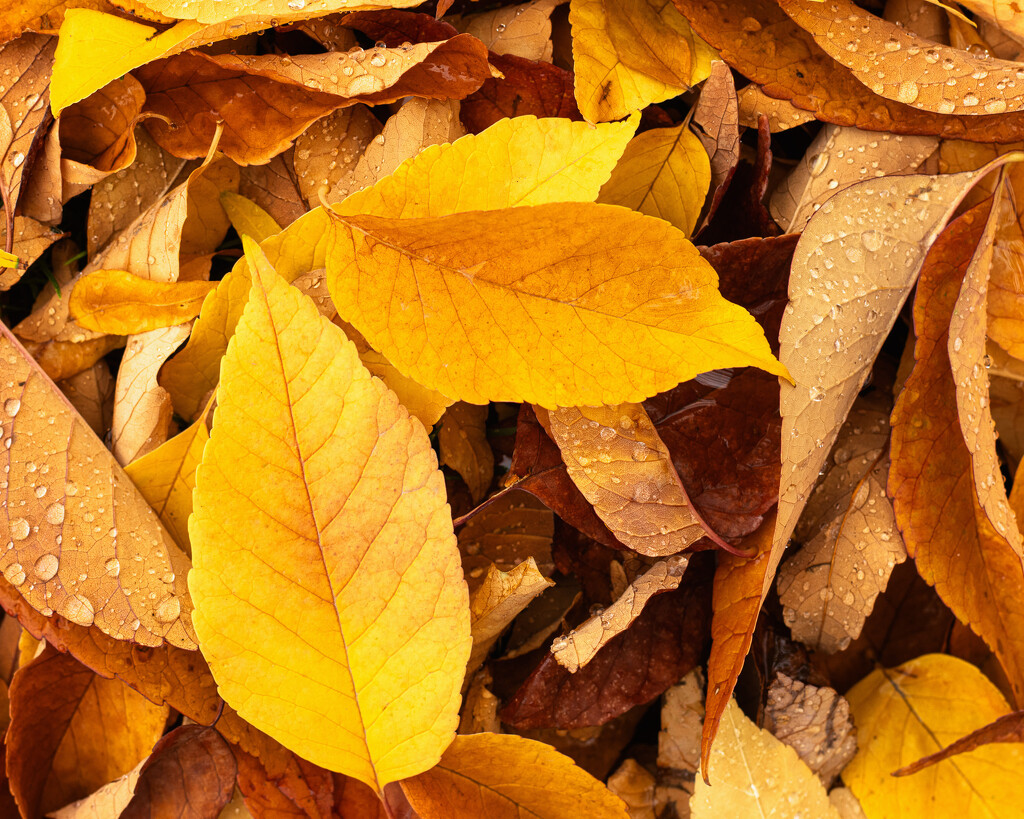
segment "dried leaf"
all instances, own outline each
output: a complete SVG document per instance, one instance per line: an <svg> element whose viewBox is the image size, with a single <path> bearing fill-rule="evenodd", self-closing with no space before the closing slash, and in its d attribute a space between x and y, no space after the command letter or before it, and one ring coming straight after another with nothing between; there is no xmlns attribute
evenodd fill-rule
<svg viewBox="0 0 1024 819"><path fill-rule="evenodd" d="M691 816L695 819L710 819L723 816L787 815L794 816L798 813L823 819L838 819L838 814L830 804L824 787L793 749L781 742L764 729L760 729L743 714L734 700L730 700L723 719L723 728L711 756L711 765L714 781L711 785L698 779L691 805Z"/></svg>
<svg viewBox="0 0 1024 819"><path fill-rule="evenodd" d="M699 229L703 228L714 215L725 194L740 159L740 151L737 95L731 71L727 65L718 59L711 63L710 75L703 85L693 113L691 128L703 145L709 157L710 167L712 196L703 206Z"/></svg>
<svg viewBox="0 0 1024 819"><path fill-rule="evenodd" d="M64 235L59 231L25 216L15 216L12 244L13 252L18 258L18 265L12 268L0 269L0 292L7 290L19 281L29 267L56 241ZM5 244L7 230L5 222L0 222L0 244Z"/></svg>
<svg viewBox="0 0 1024 819"><path fill-rule="evenodd" d="M707 534L706 527L694 510L672 463L670 454L643 406L637 403L598 407L561 407L550 412L535 407L540 422L548 421L551 436L559 446L569 476L602 520L621 543L644 555L658 557L679 553Z"/></svg>
<svg viewBox="0 0 1024 819"><path fill-rule="evenodd" d="M785 376L749 314L718 296L714 272L682 235L661 221L609 206L585 203L563 203L437 218L401 219L333 214L328 262L328 284L340 315L353 324L370 343L410 377L450 397L477 403L495 400L529 401L550 407L638 401L714 367L753 365ZM388 326L383 317L399 312L398 302L417 304L415 324ZM518 335L515 349L493 341L499 318ZM643 337L663 349L655 368L647 357L630 354L644 348ZM375 288L371 291L357 283L370 273L364 268L372 257ZM650 292L649 269L664 266L656 292ZM582 270L579 257L600 254L601 264ZM387 276L391 284L382 288L380 276ZM586 369L579 365L585 347ZM629 338L628 347L614 341ZM445 354L456 347L459 356Z"/></svg>
<svg viewBox="0 0 1024 819"><path fill-rule="evenodd" d="M49 814L54 819L107 819L112 816L119 817L133 796L140 770L146 760L143 760L129 772L96 790L91 794Z"/></svg>
<svg viewBox="0 0 1024 819"><path fill-rule="evenodd" d="M190 531L195 562L189 585L197 604L197 629L221 693L241 714L315 763L342 770L380 791L385 784L430 768L448 744L458 722L459 691L470 646L468 600L445 502L442 480L422 425L408 417L390 392L363 369L343 334L318 313L310 300L278 279L256 245L245 241L254 288L223 364L212 433L197 475ZM287 445L254 429L253 418L288 432ZM306 498L299 506L279 506L281 497ZM272 599L251 591L273 588ZM308 697L310 683L325 695ZM275 479L268 484L266 469L274 469ZM343 555L357 548L358 561Z"/></svg>
<svg viewBox="0 0 1024 819"><path fill-rule="evenodd" d="M826 125L808 148L800 164L795 167L773 193L770 204L772 215L787 233L801 232L812 216L828 198L858 182L877 177L914 171L937 147L938 139L927 136L903 136L896 134L867 132L858 128Z"/></svg>
<svg viewBox="0 0 1024 819"><path fill-rule="evenodd" d="M602 188L598 201L605 204L618 205L668 221L688 236L693 233L712 178L708 156L698 138L684 124L674 128L654 129L643 132L631 140L608 181Z"/></svg>
<svg viewBox="0 0 1024 819"><path fill-rule="evenodd" d="M997 653L1019 700L1024 695L1024 591L1024 569L1018 556L987 518L967 477L972 474L969 450L964 443L956 409L955 388L948 359L949 322L966 269L983 230L985 214L976 208L959 218L942 235L925 263L915 300L915 367L897 402L892 417L891 468L888 488L906 547L922 577L932 585L958 618L970 625Z"/></svg>
<svg viewBox="0 0 1024 819"><path fill-rule="evenodd" d="M857 751L856 731L851 720L849 703L832 688L807 684L781 673L771 683L765 708L765 728L781 741L794 748L800 757L819 778L828 788Z"/></svg>
<svg viewBox="0 0 1024 819"><path fill-rule="evenodd" d="M108 365L102 360L86 370L61 382L57 385L75 409L82 417L99 438L104 437L110 428L112 421L114 382Z"/></svg>
<svg viewBox="0 0 1024 819"><path fill-rule="evenodd" d="M69 303L69 316L81 326L97 332L124 335L142 333L186 322L197 316L207 294L216 287L216 283L203 281L178 283L151 281L121 270L100 270L89 274L77 281L72 291Z"/></svg>
<svg viewBox="0 0 1024 819"><path fill-rule="evenodd" d="M814 114L798 108L787 100L770 97L757 85L752 83L738 91L738 114L739 124L745 127L757 127L761 116L768 118L769 127L772 133L785 131L815 120Z"/></svg>
<svg viewBox="0 0 1024 819"><path fill-rule="evenodd" d="M602 0L571 0L569 19L572 26L576 100L583 115L590 122L617 120L650 104L674 97L708 77L711 61L717 54L692 31L688 22L672 5L651 0L629 0L613 3Z"/></svg>
<svg viewBox="0 0 1024 819"><path fill-rule="evenodd" d="M239 193L253 201L269 213L280 226L288 226L307 211L300 193L298 179L293 167L293 150L289 149L285 153L273 158L268 164L256 166L251 165L241 168Z"/></svg>
<svg viewBox="0 0 1024 819"><path fill-rule="evenodd" d="M148 645L160 645L164 639L180 647L195 648L185 581L190 564L104 446L5 328L0 327L2 352L9 381L0 395L3 400L7 494L6 540L17 545L4 554L3 575L38 610L48 615L55 612L80 625L95 625L107 635Z"/></svg>
<svg viewBox="0 0 1024 819"><path fill-rule="evenodd" d="M878 595L884 591L893 568L907 557L886 490L888 476L889 406L860 398L837 437L835 447L801 517L794 536L805 545L781 565L777 586L785 620L795 638L811 648L831 653L842 650L859 635Z"/></svg>
<svg viewBox="0 0 1024 819"><path fill-rule="evenodd" d="M494 55L513 55L527 60L551 62L553 47L551 41L551 13L562 0L532 0L526 3L473 14L451 21L459 30L474 35L482 41Z"/></svg>
<svg viewBox="0 0 1024 819"><path fill-rule="evenodd" d="M1024 71L1019 64L982 56L929 41L861 9L849 0L830 0L828 6L806 0L779 0L779 4L790 17L813 36L816 43L835 60L846 67L875 94L926 111L942 114L996 114L1019 111L1024 105L1024 97L1013 88L1024 79Z"/></svg>
<svg viewBox="0 0 1024 819"><path fill-rule="evenodd" d="M303 197L310 206L339 202L362 186L355 183L354 173L365 151L382 130L382 125L367 105L357 104L334 112L316 121L300 134L296 141L294 160L296 182ZM375 180L368 180L366 184L372 184Z"/></svg>
<svg viewBox="0 0 1024 819"><path fill-rule="evenodd" d="M464 479L470 490L474 503L479 503L487 493L494 476L494 455L487 438L486 424L488 412L488 406L479 406L458 402L449 407L442 418L438 436L441 465L451 467Z"/></svg>
<svg viewBox="0 0 1024 819"><path fill-rule="evenodd" d="M606 609L593 615L566 635L555 640L551 646L551 653L559 664L574 674L589 663L608 642L628 629L640 615L653 596L677 588L689 561L689 555L677 555L657 562L630 584L620 596Z"/></svg>
<svg viewBox="0 0 1024 819"><path fill-rule="evenodd" d="M633 759L627 759L608 779L608 789L626 804L630 819L656 819L655 806L655 789L656 781L653 775Z"/></svg>
<svg viewBox="0 0 1024 819"><path fill-rule="evenodd" d="M468 819L485 816L489 819L510 819L530 815L543 819L567 819L578 816L581 803L585 804L588 816L594 819L628 819L625 805L602 784L548 745L512 735L480 733L457 736L436 767L402 783L402 789L421 819Z"/></svg>
<svg viewBox="0 0 1024 819"><path fill-rule="evenodd" d="M661 729L658 735L658 748L657 763L659 767L693 774L700 764L700 743L701 727L704 715L704 679L700 670L696 669L688 674L679 684L666 691L661 712Z"/></svg>
<svg viewBox="0 0 1024 819"><path fill-rule="evenodd" d="M1019 743L1024 741L1024 712L1016 711L1000 717L988 724L973 731L948 745L940 751L929 755L896 771L894 775L905 776L916 773L923 769L956 755L974 750L979 747L994 743Z"/></svg>
<svg viewBox="0 0 1024 819"><path fill-rule="evenodd" d="M201 819L218 814L231 798L237 771L237 766L230 747L213 728L185 724L164 736L153 748L153 752L141 768L132 799L120 815L124 819L153 819L164 816L174 816L183 819Z"/></svg>
<svg viewBox="0 0 1024 819"><path fill-rule="evenodd" d="M843 772L844 782L856 795L868 816L884 815L892 804L919 804L936 799L939 815L974 817L987 813L1012 815L1024 798L1024 785L1015 773L1024 762L1024 751L1018 746L985 746L934 767L929 774L904 777L890 776L894 770L1001 716L1009 710L1000 692L974 666L947 655L929 654L891 670L878 669L852 688L847 696L859 733L860 751Z"/></svg>
<svg viewBox="0 0 1024 819"><path fill-rule="evenodd" d="M486 80L478 90L464 99L461 104L461 119L469 131L478 133L507 117L511 118L529 115L545 118L554 117L576 120L582 120L574 97L572 73L550 63L527 60L513 55L499 55L491 54L488 61L504 75L501 79L494 78Z"/></svg>
<svg viewBox="0 0 1024 819"><path fill-rule="evenodd" d="M11 687L12 722L7 735L7 766L11 787L24 816L39 816L87 795L131 770L161 736L168 713L167 707L155 705L117 680L105 680L70 657L50 647L15 674Z"/></svg>

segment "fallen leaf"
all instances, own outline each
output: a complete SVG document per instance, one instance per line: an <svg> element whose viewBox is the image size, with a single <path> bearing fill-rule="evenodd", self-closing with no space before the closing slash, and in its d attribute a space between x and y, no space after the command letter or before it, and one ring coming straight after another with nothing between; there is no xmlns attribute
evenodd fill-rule
<svg viewBox="0 0 1024 819"><path fill-rule="evenodd" d="M656 781L653 775L633 759L627 759L608 779L608 789L626 804L630 819L656 819L655 806L655 789Z"/></svg>
<svg viewBox="0 0 1024 819"><path fill-rule="evenodd" d="M868 817L884 815L892 804L933 804L936 817L1011 815L1024 798L1024 786L1014 773L1024 761L1024 755L1018 746L985 746L934 766L929 774L900 777L890 776L894 770L1001 716L1009 710L1001 694L974 666L947 655L929 654L890 670L877 669L846 694L859 732L860 751L843 772L844 783L854 792Z"/></svg>
<svg viewBox="0 0 1024 819"><path fill-rule="evenodd" d="M689 555L677 555L658 561L640 576L636 578L612 604L601 612L594 614L563 637L558 638L552 643L550 651L559 664L574 674L587 665L608 642L625 631L635 622L651 599L657 594L673 590L678 587L689 561Z"/></svg>
<svg viewBox="0 0 1024 819"><path fill-rule="evenodd" d="M643 406L637 403L597 407L560 407L550 412L535 407L540 422L547 421L551 436L559 447L569 476L619 542L642 554L654 557L677 554L708 534L708 529L695 511L675 470L668 450Z"/></svg>
<svg viewBox="0 0 1024 819"><path fill-rule="evenodd" d="M704 680L700 669L691 672L677 685L665 692L661 713L661 729L658 735L658 748L657 763L660 768L669 768L682 772L694 773L700 765L700 743L701 727L704 716Z"/></svg>
<svg viewBox="0 0 1024 819"><path fill-rule="evenodd" d="M103 438L111 427L113 406L114 384L109 367L105 361L101 360L90 368L57 384L61 391L98 437Z"/></svg>
<svg viewBox="0 0 1024 819"><path fill-rule="evenodd" d="M782 473L778 521L767 580L772 578L809 494L842 425L923 264L926 253L972 183L996 166L990 165L981 171L938 176L908 175L858 183L826 201L807 224L795 251L789 286L791 300L780 328L780 361L792 370L794 385L782 385Z"/></svg>
<svg viewBox="0 0 1024 819"><path fill-rule="evenodd" d="M838 814L830 804L824 787L793 749L781 742L764 729L760 729L743 714L734 700L730 700L723 718L723 727L711 756L714 784L698 779L690 805L692 819L709 819L722 816L794 816L798 813L823 819L838 819Z"/></svg>
<svg viewBox="0 0 1024 819"><path fill-rule="evenodd" d="M740 159L740 141L737 96L731 70L723 61L715 60L711 65L709 77L704 83L694 111L690 127L701 142L709 157L711 196L703 205L698 229L703 229L714 215L725 194Z"/></svg>
<svg viewBox="0 0 1024 819"><path fill-rule="evenodd" d="M688 236L694 232L712 178L708 156L698 138L684 124L672 128L647 130L631 140L608 181L602 188L598 201L605 204L618 205L668 221Z"/></svg>
<svg viewBox="0 0 1024 819"><path fill-rule="evenodd" d="M47 615L55 612L80 625L95 625L107 635L154 646L164 641L186 648L195 648L185 581L190 564L101 442L4 327L0 343L9 381L0 396L3 400L7 495L6 539L19 545L5 553L3 575L36 609Z"/></svg>
<svg viewBox="0 0 1024 819"><path fill-rule="evenodd" d="M105 680L72 658L50 647L15 674L11 687L12 720L7 735L7 766L11 787L24 816L39 816L87 795L131 770L147 753L163 732L168 713L167 706L156 706L118 680Z"/></svg>
<svg viewBox="0 0 1024 819"><path fill-rule="evenodd" d="M897 173L906 173L915 170L938 147L938 139L928 136L904 136L897 134L869 132L853 127L826 125L817 135L800 162L776 189L770 200L771 213L787 234L801 232L813 215L827 199L858 182Z"/></svg>
<svg viewBox="0 0 1024 819"><path fill-rule="evenodd" d="M692 561L678 589L655 596L629 628L605 645L588 665L574 674L562 667L549 652L501 713L502 720L517 730L539 727L550 727L563 729L603 725L636 705L648 702L661 694L695 666L702 652L710 601L707 563Z"/></svg>
<svg viewBox="0 0 1024 819"><path fill-rule="evenodd" d="M18 257L18 265L13 268L0 269L0 292L8 290L21 279L28 267L41 257L48 248L63 235L60 231L24 216L16 216L14 220L12 246L14 254ZM0 243L6 243L6 222L0 222Z"/></svg>
<svg viewBox="0 0 1024 819"><path fill-rule="evenodd" d="M246 235L258 242L262 242L268 237L280 232L281 228L271 215L252 200L228 190L220 192L220 204L239 236Z"/></svg>
<svg viewBox="0 0 1024 819"><path fill-rule="evenodd" d="M209 2L193 5L186 0L146 0L145 7L150 10L177 19L190 19L206 24L225 23L246 15L256 15L264 19L274 18L282 22L299 20L353 8L362 9L378 7L388 8L407 4L404 0L382 2L378 0L330 0L323 6L317 5L316 9L288 5L286 0L248 0L224 4Z"/></svg>
<svg viewBox="0 0 1024 819"><path fill-rule="evenodd" d="M602 784L548 745L513 735L480 733L457 736L436 767L402 782L402 789L421 819L457 819L486 816L501 819L531 815L544 819L567 819L578 816L581 804L585 804L588 816L598 819L628 819L625 805Z"/></svg>
<svg viewBox="0 0 1024 819"><path fill-rule="evenodd" d="M541 574L534 559L530 557L506 573L492 564L483 582L473 593L470 599L470 609L473 646L467 668L467 676L473 673L482 663L493 645L505 629L533 599L555 584Z"/></svg>
<svg viewBox="0 0 1024 819"><path fill-rule="evenodd" d="M248 165L240 169L239 194L248 198L265 210L279 225L287 227L307 211L300 192L297 175L293 166L294 150L290 149L275 157L265 165Z"/></svg>
<svg viewBox="0 0 1024 819"><path fill-rule="evenodd" d="M459 734L466 734L486 732L501 733L500 721L497 715L500 704L497 698L487 687L493 681L487 669L480 669L474 677L463 699L462 715L459 727Z"/></svg>
<svg viewBox="0 0 1024 819"><path fill-rule="evenodd" d="M781 673L773 681L767 693L764 727L778 739L796 750L799 756L828 788L857 751L857 736L850 714L849 703L832 688L807 684Z"/></svg>
<svg viewBox="0 0 1024 819"><path fill-rule="evenodd" d="M204 819L217 814L231 799L237 771L235 759L229 746L214 729L196 725L183 725L163 737L153 748L152 753L141 767L131 800L120 815L125 819L147 819L160 816L174 816L183 819Z"/></svg>
<svg viewBox="0 0 1024 819"><path fill-rule="evenodd" d="M896 771L893 775L904 776L916 773L925 768L957 755L971 751L988 744L999 743L1019 743L1024 741L1024 712L1016 711L997 718L992 722L977 729L944 747L941 751L926 756Z"/></svg>
<svg viewBox="0 0 1024 819"><path fill-rule="evenodd" d="M894 566L907 558L886 488L889 471L888 445L890 432L888 402L860 398L837 436L835 446L807 503L794 534L803 547L781 564L777 585L784 618L795 639L816 650L832 653L846 648L852 639L858 637L878 595L884 591Z"/></svg>
<svg viewBox="0 0 1024 819"><path fill-rule="evenodd" d="M813 36L816 43L830 56L848 69L875 94L926 111L942 114L996 114L1019 111L1024 103L1024 97L1013 89L1024 77L1018 64L982 56L929 41L861 9L849 0L831 0L828 7L805 0L779 0L779 5L790 17Z"/></svg>
<svg viewBox="0 0 1024 819"><path fill-rule="evenodd" d="M488 61L504 75L501 79L493 78L486 80L478 90L464 99L461 104L461 119L469 131L478 133L507 117L511 118L528 115L546 118L554 117L572 120L582 120L574 96L572 73L547 62L527 60L513 55L496 55L492 53Z"/></svg>
<svg viewBox="0 0 1024 819"><path fill-rule="evenodd" d="M318 313L310 300L278 279L258 247L246 241L254 288L223 363L212 433L197 474L190 531L195 562L189 585L197 605L197 630L223 697L249 719L313 762L358 778L379 792L385 784L427 769L437 761L457 727L459 692L470 647L468 600L436 462L421 424L409 418L391 393L364 370L341 332ZM291 433L287 443L253 432L253 414ZM279 507L280 497L305 497L304 505ZM331 695L310 699L304 692L310 684ZM252 595L253 589L274 587L273 599ZM273 463L277 477L268 485L265 471Z"/></svg>
<svg viewBox="0 0 1024 819"><path fill-rule="evenodd" d="M787 100L770 97L757 84L751 83L738 91L738 114L739 124L745 127L757 127L760 117L765 116L768 120L771 133L782 132L810 122L814 122L815 118L813 113L798 108Z"/></svg>
<svg viewBox="0 0 1024 819"><path fill-rule="evenodd" d="M142 760L136 767L122 776L106 784L91 794L49 814L54 819L106 819L112 816L119 816L132 798L140 770L146 760Z"/></svg>
<svg viewBox="0 0 1024 819"><path fill-rule="evenodd" d="M72 290L69 305L69 316L82 327L97 332L124 335L143 333L186 322L196 317L207 294L216 287L216 283L203 281L174 283L147 280L121 270L100 270L91 273L78 280Z"/></svg>
<svg viewBox="0 0 1024 819"><path fill-rule="evenodd" d="M294 156L294 172L299 191L310 206L339 202L362 186L356 184L354 173L365 151L382 130L381 123L367 105L357 104L334 112L316 121L297 138ZM375 180L368 180L366 184L372 184Z"/></svg>
<svg viewBox="0 0 1024 819"><path fill-rule="evenodd" d="M677 96L708 76L715 52L694 33L686 19L671 5L650 0L630 0L612 4L604 0L571 0L569 18L571 26L575 77L575 96L584 118L591 122L615 120L655 103Z"/></svg>
<svg viewBox="0 0 1024 819"><path fill-rule="evenodd" d="M949 322L963 278L984 227L984 205L963 215L944 232L926 262L917 288L914 309L916 339L914 368L893 410L889 491L908 552L922 577L931 584L958 618L969 625L996 651L1019 698L1024 697L1024 646L1019 637L1024 627L1024 572L1020 559L984 514L972 485L970 454L963 440L956 409L955 388L948 357Z"/></svg>
<svg viewBox="0 0 1024 819"><path fill-rule="evenodd" d="M334 214L328 255L328 284L340 314L404 373L447 396L476 403L494 400L529 401L550 407L638 401L714 367L754 365L785 376L749 314L719 297L713 272L682 234L660 221L614 207L580 202L512 208L456 217L394 219ZM417 304L415 324L389 326L381 318L391 314L392 299ZM656 366L629 353L644 346L639 339L648 338L663 350ZM387 275L392 283L370 291L357 285L371 256L375 282ZM498 318L517 332L516 348L493 342ZM601 264L581 271L579 256L601 253ZM664 267L657 291L650 292L650 267ZM631 347L610 346L616 336L629 336ZM586 338L586 370L577 364ZM524 358L535 364L526 378ZM444 354L457 346L458 357ZM454 314L462 317L453 329Z"/></svg>
<svg viewBox="0 0 1024 819"><path fill-rule="evenodd" d="M449 407L442 417L438 437L441 466L450 466L464 479L470 490L474 503L479 503L485 496L493 480L495 461L487 436L486 424L488 412L488 406L479 406L458 402Z"/></svg>
<svg viewBox="0 0 1024 819"><path fill-rule="evenodd" d="M551 41L551 13L562 0L532 0L526 3L468 15L451 21L459 30L474 35L483 42L494 55L513 55L527 60L551 62L553 47Z"/></svg>
<svg viewBox="0 0 1024 819"><path fill-rule="evenodd" d="M119 367L115 391L111 436L113 456L123 466L152 451L167 440L174 431L172 401L169 393L157 384L157 375L161 366L188 336L191 329L191 322L133 335L128 341L125 354Z"/></svg>

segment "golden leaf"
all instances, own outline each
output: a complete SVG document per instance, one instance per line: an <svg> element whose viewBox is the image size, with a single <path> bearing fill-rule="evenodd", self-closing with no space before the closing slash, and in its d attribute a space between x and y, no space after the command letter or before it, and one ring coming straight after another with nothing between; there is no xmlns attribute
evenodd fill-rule
<svg viewBox="0 0 1024 819"><path fill-rule="evenodd" d="M549 745L509 734L478 733L457 736L436 767L400 784L413 808L422 819L515 819L533 815L539 819L577 819L581 805L585 805L588 819L629 819L625 805L601 783Z"/></svg>
<svg viewBox="0 0 1024 819"><path fill-rule="evenodd" d="M682 234L663 222L611 206L582 203L560 203L438 218L393 219L332 213L333 225L328 254L328 285L340 315L355 326L371 344L408 376L450 397L478 404L493 400L529 401L546 407L621 403L641 400L711 368L751 365L782 375L787 374L770 353L761 329L746 311L724 300L717 291L717 275ZM662 352L654 362L645 352L651 344ZM363 286L372 263L374 288ZM651 268L661 268L653 280Z"/></svg>
<svg viewBox="0 0 1024 819"><path fill-rule="evenodd" d="M190 530L195 565L188 581L196 604L196 629L222 695L243 717L312 762L359 779L380 792L385 784L430 769L450 742L457 726L461 684L470 646L468 598L439 471L425 431L359 363L355 349L306 297L279 279L257 246L245 239L253 290L224 359L212 432L197 474Z"/></svg>
<svg viewBox="0 0 1024 819"><path fill-rule="evenodd" d="M198 315L204 299L217 285L213 282L164 282L148 280L122 270L98 270L80 278L72 290L69 302L69 316L82 327L97 332L124 335L147 332L187 322Z"/></svg>
<svg viewBox="0 0 1024 819"><path fill-rule="evenodd" d="M271 215L253 201L229 190L225 190L220 193L220 203L239 236L246 235L258 242L262 242L266 238L279 232L281 228Z"/></svg>
<svg viewBox="0 0 1024 819"><path fill-rule="evenodd" d="M145 0L144 5L149 10L177 19L190 19L209 24L227 22L254 16L267 20L271 18L282 22L303 20L312 17L319 17L332 12L359 9L403 7L417 4L408 0L328 0L324 3L299 3L294 0L236 0L226 3L215 0L201 0L197 3L186 0Z"/></svg>

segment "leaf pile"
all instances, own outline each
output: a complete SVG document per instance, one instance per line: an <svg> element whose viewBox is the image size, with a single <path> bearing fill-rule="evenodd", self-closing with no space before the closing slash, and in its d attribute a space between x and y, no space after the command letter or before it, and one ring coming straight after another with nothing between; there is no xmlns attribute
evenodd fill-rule
<svg viewBox="0 0 1024 819"><path fill-rule="evenodd" d="M7 8L0 32L0 498L0 716L5 750L0 816L364 819L890 817L894 804L945 817L1019 816L1024 716L1024 33L1015 3L827 0L436 0L69 1Z"/></svg>

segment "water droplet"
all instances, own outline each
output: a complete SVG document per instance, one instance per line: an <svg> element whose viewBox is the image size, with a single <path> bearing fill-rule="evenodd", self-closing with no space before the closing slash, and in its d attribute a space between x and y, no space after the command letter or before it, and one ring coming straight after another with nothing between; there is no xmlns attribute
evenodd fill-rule
<svg viewBox="0 0 1024 819"><path fill-rule="evenodd" d="M5 401L4 408L6 413L12 417L16 416L20 410L21 406L21 401L16 398L12 398Z"/></svg>
<svg viewBox="0 0 1024 819"><path fill-rule="evenodd" d="M637 442L632 451L632 459L638 462L647 461L648 449L645 443L641 442Z"/></svg>
<svg viewBox="0 0 1024 819"><path fill-rule="evenodd" d="M503 23L499 23L499 24L495 26L495 31L499 34L503 33L506 29L506 25Z"/></svg>
<svg viewBox="0 0 1024 819"><path fill-rule="evenodd" d="M21 152L17 152L13 155L12 162L15 168L20 167L23 163L25 159L25 155Z"/></svg>
<svg viewBox="0 0 1024 819"><path fill-rule="evenodd" d="M816 386L812 386L809 391L810 400L814 402L821 402L826 396L826 391Z"/></svg>
<svg viewBox="0 0 1024 819"><path fill-rule="evenodd" d="M290 0L287 4L289 9L296 11L300 11L305 8L306 0Z"/></svg>
<svg viewBox="0 0 1024 819"><path fill-rule="evenodd" d="M861 241L865 248L870 252L878 251L882 247L884 239L883 234L878 231L872 230L867 230L861 236Z"/></svg>
<svg viewBox="0 0 1024 819"><path fill-rule="evenodd" d="M87 598L82 595L74 595L67 602L65 609L62 613L67 619L79 625L84 626L92 625L94 618L94 609L92 604Z"/></svg>
<svg viewBox="0 0 1024 819"><path fill-rule="evenodd" d="M906 104L912 103L918 98L919 90L917 83L910 81L905 81L900 83L896 95L898 100Z"/></svg>
<svg viewBox="0 0 1024 819"><path fill-rule="evenodd" d="M386 56L380 52L376 52L370 59L370 65L378 68L383 67L386 63Z"/></svg>
<svg viewBox="0 0 1024 819"><path fill-rule="evenodd" d="M46 520L50 523L56 525L63 523L65 516L65 508L63 503L58 502L48 506L46 513Z"/></svg>
<svg viewBox="0 0 1024 819"><path fill-rule="evenodd" d="M10 535L13 540L20 541L28 537L31 528L27 520L23 518L17 518L10 521Z"/></svg>
<svg viewBox="0 0 1024 819"><path fill-rule="evenodd" d="M821 175L827 167L829 160L829 153L822 151L813 157L810 163L809 171L810 175L816 177Z"/></svg>
<svg viewBox="0 0 1024 819"><path fill-rule="evenodd" d="M963 343L962 339L959 337L955 337L953 341L953 348L954 352L958 352L961 350Z"/></svg>
<svg viewBox="0 0 1024 819"><path fill-rule="evenodd" d="M154 618L161 623L168 623L172 622L179 616L181 608L179 598L172 596L168 596L158 603L154 612Z"/></svg>
<svg viewBox="0 0 1024 819"><path fill-rule="evenodd" d="M46 495L47 491L47 487L45 485L41 485L36 487L35 492L36 497L41 499Z"/></svg>
<svg viewBox="0 0 1024 819"><path fill-rule="evenodd" d="M59 567L59 562L57 557L53 554L47 553L39 557L34 566L34 571L39 580L44 581L48 581L56 575Z"/></svg>
<svg viewBox="0 0 1024 819"><path fill-rule="evenodd" d="M4 578L10 583L17 586L25 582L26 579L26 575L20 563L13 563L4 570Z"/></svg>
<svg viewBox="0 0 1024 819"><path fill-rule="evenodd" d="M750 17L746 17L741 20L740 24L743 31L750 33L756 33L762 29L762 24L756 18Z"/></svg>

